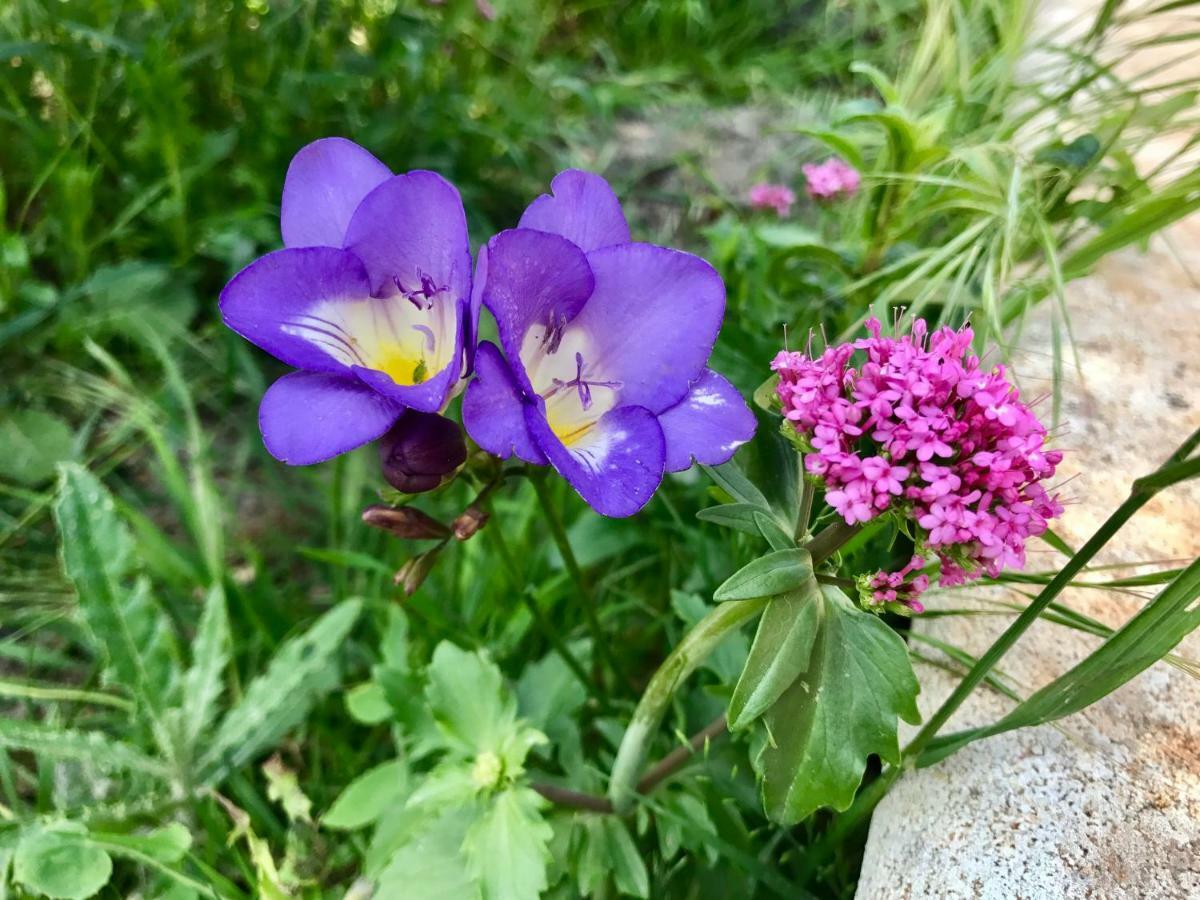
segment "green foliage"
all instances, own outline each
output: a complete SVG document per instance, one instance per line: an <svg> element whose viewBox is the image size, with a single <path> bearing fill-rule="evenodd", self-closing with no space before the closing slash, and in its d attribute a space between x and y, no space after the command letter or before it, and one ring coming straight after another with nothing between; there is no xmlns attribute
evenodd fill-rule
<svg viewBox="0 0 1200 900"><path fill-rule="evenodd" d="M812 581L813 570L811 556L802 547L774 551L755 560L737 572L719 586L714 593L714 600L718 602L769 597L799 589Z"/></svg>
<svg viewBox="0 0 1200 900"><path fill-rule="evenodd" d="M898 717L915 725L920 719L915 700L919 688L903 641L877 617L856 608L838 588L827 587L807 600L821 604L806 666L763 715L767 741L753 761L762 778L763 800L769 814L779 822L799 822L823 805L843 810L849 807L862 780L868 758L872 753L893 764L899 764Z"/></svg>
<svg viewBox="0 0 1200 900"><path fill-rule="evenodd" d="M1022 5L965 2L812 4L787 10L775 2L498 3L494 21L468 1L197 5L75 3L65 12L37 0L0 4L0 367L0 606L4 614L0 730L0 893L164 897L411 896L447 897L696 896L852 896L861 838L852 828L899 770L999 731L1066 715L1136 675L1195 627L1194 567L1137 581L1082 574L1098 590L1172 584L1115 633L1050 598L1017 624L1041 617L1106 638L1096 655L982 730L930 737L897 757L896 718L913 716L913 682L901 636L814 579L839 582L900 553L894 528L866 529L815 567L805 545L829 520L772 414L735 462L711 470L713 489L697 473L674 475L634 523L592 516L562 483L540 484L575 551L547 547L547 523L520 471L485 499L491 525L424 558L425 584L401 600L391 578L415 551L359 523L361 506L381 499L371 450L301 471L269 459L253 426L256 405L278 368L218 327L214 297L232 272L278 243L277 206L287 160L306 141L335 132L356 138L395 168L435 167L461 187L476 241L510 225L557 168L576 164L610 173L640 234L704 253L727 280L729 313L714 365L771 409L765 362L780 344L780 324L845 333L867 312L905 308L1012 340L1025 310L1121 247L1133 246L1200 205L1197 175L1177 157L1148 172L1138 151L1152 135L1193 143L1195 83L1157 89L1112 74L1109 22L1067 55L1053 86L1012 74L1029 45ZM851 203L801 207L789 222L747 213L692 145L645 146L626 137L684 110L725 123L742 105L802 111L796 131L750 180L835 151L864 171L864 188ZM633 788L664 756L676 763L622 818L545 799L573 791L600 805L640 688L650 680L666 686L654 725L633 717L646 754L628 775ZM420 504L447 523L484 489L495 470L481 464ZM973 673L964 684L1005 684L989 673L998 658L944 650ZM802 815L850 802L873 752L886 763L844 816ZM1195 469L1187 452L1138 490L1155 490ZM680 172L697 178L685 197L672 185Z"/></svg>

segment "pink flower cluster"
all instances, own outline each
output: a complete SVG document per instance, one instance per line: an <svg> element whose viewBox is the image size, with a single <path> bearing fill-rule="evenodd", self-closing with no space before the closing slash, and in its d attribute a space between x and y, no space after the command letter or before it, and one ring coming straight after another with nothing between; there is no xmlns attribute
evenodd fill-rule
<svg viewBox="0 0 1200 900"><path fill-rule="evenodd" d="M781 184L759 183L750 188L749 195L750 206L756 209L774 209L779 218L785 218L790 214L790 210L796 199L794 192L786 186Z"/></svg>
<svg viewBox="0 0 1200 900"><path fill-rule="evenodd" d="M1024 567L1026 539L1044 533L1048 519L1061 515L1062 505L1040 483L1053 475L1062 452L1045 449L1046 429L1020 398L1001 365L985 371L970 349L972 330L943 328L929 336L926 322L918 319L909 336L884 338L877 318L866 322L871 337L832 347L815 359L798 352L780 351L771 366L780 376L778 391L784 413L809 451L805 458L806 471L825 480L827 501L850 524L863 523L893 508L903 511L918 527L918 547L934 551L941 561L940 584L953 585L986 573L995 577L1005 567Z"/></svg>
<svg viewBox="0 0 1200 900"><path fill-rule="evenodd" d="M858 171L837 157L833 157L820 164L806 164L801 167L807 182L807 190L810 197L818 200L852 196L860 187L861 177Z"/></svg>
<svg viewBox="0 0 1200 900"><path fill-rule="evenodd" d="M916 554L904 568L897 572L878 572L866 580L866 590L869 605L883 607L898 604L902 611L917 613L924 612L924 607L919 598L929 586L930 580L928 574L920 573L909 579L910 574L924 568L925 562L923 557Z"/></svg>

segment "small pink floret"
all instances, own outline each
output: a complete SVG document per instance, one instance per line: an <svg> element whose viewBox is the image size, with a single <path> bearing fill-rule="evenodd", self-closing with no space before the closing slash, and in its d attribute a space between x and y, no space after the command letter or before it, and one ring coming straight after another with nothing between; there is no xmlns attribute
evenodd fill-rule
<svg viewBox="0 0 1200 900"><path fill-rule="evenodd" d="M839 158L833 157L819 164L805 164L802 168L807 184L807 190L810 197L820 200L825 200L852 196L858 191L861 181L860 172Z"/></svg>
<svg viewBox="0 0 1200 900"><path fill-rule="evenodd" d="M940 584L950 585L1024 565L1026 539L1045 533L1049 521L1062 513L1060 498L1048 494L1041 482L1053 476L1063 453L1045 448L1046 429L1020 397L1002 364L985 370L971 350L972 330L943 328L929 335L925 321L919 319L908 336L883 337L878 319L867 320L868 338L831 347L815 358L799 352L780 351L770 365L780 376L778 391L785 416L811 449L805 457L806 470L824 479L829 503L848 524L864 523L890 509L900 509L918 527L918 545L940 557ZM875 575L876 601L911 604L928 584L924 575L907 582L905 577L925 562L918 558L901 572ZM863 355L862 363L850 363L856 352Z"/></svg>
<svg viewBox="0 0 1200 900"><path fill-rule="evenodd" d="M759 209L773 209L780 218L787 217L796 199L794 192L784 184L760 183L750 188L749 195L749 201L752 208Z"/></svg>

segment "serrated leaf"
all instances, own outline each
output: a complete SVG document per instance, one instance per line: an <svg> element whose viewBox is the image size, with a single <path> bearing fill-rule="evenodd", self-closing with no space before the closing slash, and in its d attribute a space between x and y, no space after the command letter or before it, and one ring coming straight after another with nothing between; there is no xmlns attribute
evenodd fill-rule
<svg viewBox="0 0 1200 900"><path fill-rule="evenodd" d="M775 597L767 606L760 620L751 649L730 701L727 715L730 731L744 729L772 706L808 667L813 644L820 626L823 604L819 586L810 574L803 588Z"/></svg>
<svg viewBox="0 0 1200 900"><path fill-rule="evenodd" d="M805 587L812 580L813 570L811 558L807 550L800 548L791 548L773 551L753 561L728 578L714 593L714 601L719 602L770 597Z"/></svg>
<svg viewBox="0 0 1200 900"><path fill-rule="evenodd" d="M230 635L228 616L223 586L216 585L207 592L205 604L192 646L192 664L184 676L183 719L189 744L193 744L212 722L215 716L222 691L224 671L229 659Z"/></svg>
<svg viewBox="0 0 1200 900"><path fill-rule="evenodd" d="M27 751L42 759L71 760L95 767L101 771L127 770L167 778L170 771L164 764L148 756L135 746L115 740L98 731L86 731L53 727L30 722L0 717L0 748Z"/></svg>
<svg viewBox="0 0 1200 900"><path fill-rule="evenodd" d="M367 771L350 783L338 797L331 808L321 819L321 826L341 830L351 830L360 828L377 820L390 808L400 803L408 791L408 769L404 761L397 759L386 762Z"/></svg>
<svg viewBox="0 0 1200 900"><path fill-rule="evenodd" d="M470 900L480 897L479 885L469 872L460 849L475 812L471 808L450 811L428 822L414 834L412 839L397 849L379 875L376 897L418 897L422 900ZM414 894L414 887L419 885L419 894Z"/></svg>
<svg viewBox="0 0 1200 900"><path fill-rule="evenodd" d="M505 688L501 672L483 651L466 651L444 640L436 648L427 671L426 697L440 728L454 746L466 754L497 750L514 731L516 719L516 701Z"/></svg>
<svg viewBox="0 0 1200 900"><path fill-rule="evenodd" d="M303 792L295 773L284 765L282 760L277 753L262 765L262 771L267 779L267 796L269 800L279 803L283 808L289 822L300 822L311 823L312 800Z"/></svg>
<svg viewBox="0 0 1200 900"><path fill-rule="evenodd" d="M201 760L201 769L207 780L212 780L228 769L239 767L279 741L287 732L305 718L315 701L334 687L338 680L337 654L362 610L358 600L345 600L327 612L303 634L284 643L275 654L264 673L250 682L241 700L222 720L209 750Z"/></svg>
<svg viewBox="0 0 1200 900"><path fill-rule="evenodd" d="M547 886L546 867L549 858L548 845L553 835L552 829L543 819L541 809L546 802L534 791L526 787L512 787L495 795L467 830L462 848L471 872L478 879L483 900L535 900Z"/></svg>
<svg viewBox="0 0 1200 900"><path fill-rule="evenodd" d="M108 883L112 872L112 860L105 851L90 844L83 829L64 825L30 831L23 836L17 846L13 859L13 879L40 895L61 900L79 900L93 896Z"/></svg>
<svg viewBox="0 0 1200 900"><path fill-rule="evenodd" d="M770 818L789 825L800 821L822 806L844 811L851 803L863 776L868 756L875 754L894 764L899 762L898 717L914 724L920 720L915 700L919 689L904 641L880 619L855 607L839 589L825 585L821 591L823 602L820 625L811 652L808 666L763 716L769 737L754 763L761 778L764 805Z"/></svg>
<svg viewBox="0 0 1200 900"><path fill-rule="evenodd" d="M54 509L59 532L64 571L76 589L81 615L96 639L98 652L106 661L110 679L128 688L153 713L160 713L171 686L174 652L169 625L150 595L148 583L140 580L131 588L122 583L130 568L132 540L124 522L118 517L112 498L96 477L76 463L60 466L60 481Z"/></svg>

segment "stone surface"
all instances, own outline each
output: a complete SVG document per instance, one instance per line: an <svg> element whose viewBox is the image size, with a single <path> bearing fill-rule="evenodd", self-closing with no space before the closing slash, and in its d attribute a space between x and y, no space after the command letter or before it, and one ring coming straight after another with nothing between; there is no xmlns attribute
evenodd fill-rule
<svg viewBox="0 0 1200 900"><path fill-rule="evenodd" d="M1049 726L1017 731L973 744L930 769L904 775L876 811L857 893L860 900L905 897L995 897L1200 898L1200 679L1162 661L1090 709ZM1068 286L1067 305L1082 368L1066 371L1059 445L1070 451L1061 469L1071 503L1056 529L1076 547L1125 499L1131 479L1154 469L1200 420L1200 285L1188 270L1200 268L1200 217L1192 217L1153 241L1149 253L1123 252L1106 259L1092 275ZM1133 519L1095 562L1120 567L1111 574L1138 572L1133 561L1183 564L1200 555L1200 486L1193 482L1158 496ZM1039 621L1000 664L1011 685L1026 696L1086 656L1099 641L1061 626ZM1052 311L1047 303L1032 316L1015 353L1017 374L1027 397L1050 389ZM979 655L1011 618L974 616L919 620L914 628ZM1200 74L1200 54L1167 45L1143 48L1122 58L1118 68L1127 75L1179 78ZM1128 620L1153 593L1075 589L1063 593L1062 602L1115 628ZM1041 5L1042 33L1063 35L1093 19L1096 0ZM997 693L980 688L951 721L949 730L994 721L1012 705ZM993 608L996 601L1025 602L1026 597L999 589L968 589L935 597L930 606ZM923 713L932 713L958 680L933 666L921 666ZM1158 163L1178 145L1168 136L1140 149L1142 165ZM1200 658L1200 633L1193 633L1175 651L1191 661ZM1031 556L1030 569L1056 569L1062 558L1050 551ZM1126 39L1147 37L1137 23Z"/></svg>
<svg viewBox="0 0 1200 900"><path fill-rule="evenodd" d="M1014 732L971 745L935 767L905 775L880 806L873 820L857 897L1200 897L1200 680L1161 662L1097 705L1054 725ZM1126 496L1130 479L1153 469L1200 421L1200 292L1161 238L1148 254L1120 253L1068 289L1068 304L1083 372L1067 372L1063 403L1064 490L1072 501L1057 529L1074 546L1080 545ZM1189 560L1200 554L1200 488L1194 482L1159 496L1141 511L1096 561L1101 565ZM1063 626L1039 622L1001 663L1003 673L1018 692L1026 696L1086 656L1099 641ZM1011 617L961 616L916 621L914 628L979 655L1000 632ZM1050 311L1045 307L1032 318L1016 356L1019 377L1027 395L1050 382ZM1130 618L1151 593L1077 589L1064 592L1062 602L1115 628ZM969 588L932 597L929 607L994 609L997 601L1025 602L1024 596L1001 589ZM998 694L981 688L950 722L949 731L999 719L1012 704ZM958 680L941 669L919 665L925 716L936 708ZM1170 232L1176 250L1200 262L1200 221L1190 220ZM1062 558L1048 551L1031 555L1030 569L1056 569ZM1193 633L1176 651L1191 659L1200 658L1200 634Z"/></svg>

